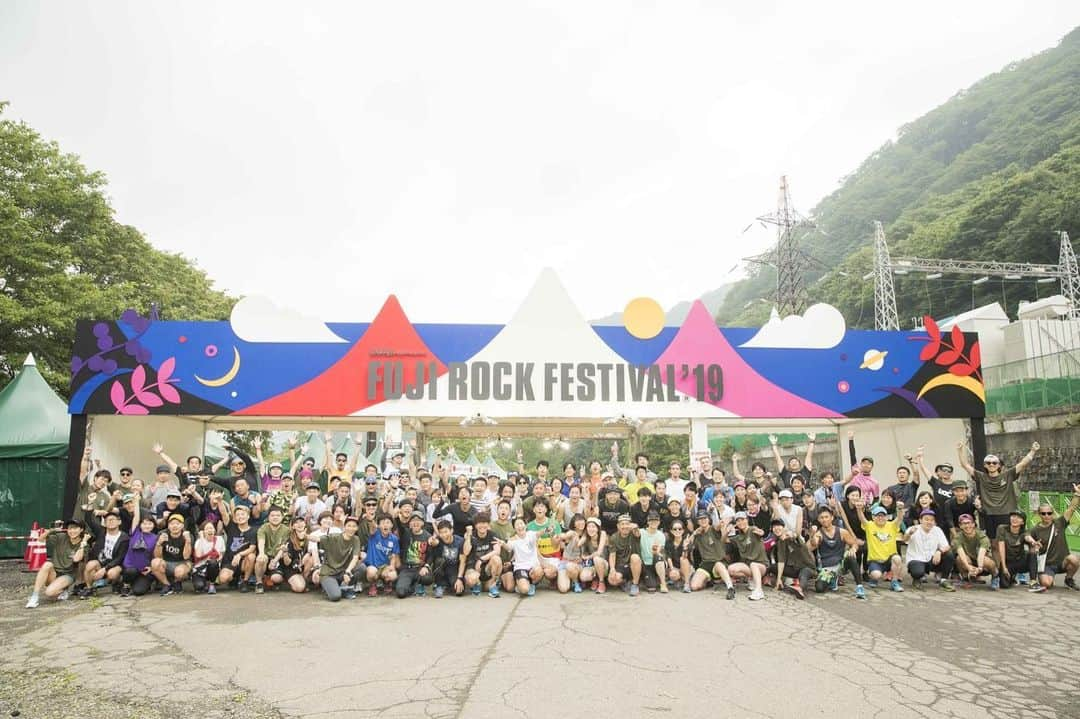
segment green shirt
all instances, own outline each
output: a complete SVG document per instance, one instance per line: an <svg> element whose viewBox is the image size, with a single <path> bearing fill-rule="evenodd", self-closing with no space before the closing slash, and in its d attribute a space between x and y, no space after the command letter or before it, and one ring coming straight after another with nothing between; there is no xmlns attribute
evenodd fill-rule
<svg viewBox="0 0 1080 719"><path fill-rule="evenodd" d="M663 561L663 551L666 544L666 538L663 532L659 529L654 532L650 532L647 528L640 531L640 554L645 565L651 565L658 561ZM655 557L651 547L655 544L659 546L659 550Z"/></svg>
<svg viewBox="0 0 1080 719"><path fill-rule="evenodd" d="M694 537L694 547L697 551L701 559L702 564L706 566L707 569L711 569L716 562L723 562L726 558L726 551L724 548L722 535L715 529L711 527Z"/></svg>
<svg viewBox="0 0 1080 719"><path fill-rule="evenodd" d="M1049 526L1037 524L1028 530L1032 537L1041 544L1040 554L1045 553L1046 557L1045 564L1057 567L1060 572L1061 566L1068 554L1068 550L1065 536L1066 522L1063 516L1058 516ZM1051 531L1053 527L1053 537L1051 542Z"/></svg>
<svg viewBox="0 0 1080 719"><path fill-rule="evenodd" d="M74 570L73 556L80 549L78 544L72 544L70 538L64 529L47 534L46 541L47 552L54 569L58 575L71 574Z"/></svg>
<svg viewBox="0 0 1080 719"><path fill-rule="evenodd" d="M976 483L981 501L981 510L989 515L1005 515L1017 509L1017 486L1018 476L1014 466L1001 471L996 477L990 477L985 471L975 470L973 477Z"/></svg>
<svg viewBox="0 0 1080 719"><path fill-rule="evenodd" d="M805 542L792 538L778 541L776 546L778 563L783 563L787 567L797 572L805 568L816 569L816 563Z"/></svg>
<svg viewBox="0 0 1080 719"><path fill-rule="evenodd" d="M614 552L615 558L615 569L629 564L632 554L640 554L640 539L631 533L624 537L617 532L609 537L608 547L609 555Z"/></svg>
<svg viewBox="0 0 1080 719"><path fill-rule="evenodd" d="M980 530L976 529L975 534L970 537L966 536L962 530L958 530L952 544L954 551L963 550L969 560L973 562L977 560L980 549L990 550L990 541L986 534Z"/></svg>
<svg viewBox="0 0 1080 719"><path fill-rule="evenodd" d="M753 562L768 565L768 559L760 536L749 529L745 532L736 532L729 540L735 547L742 562L748 563Z"/></svg>
<svg viewBox="0 0 1080 719"><path fill-rule="evenodd" d="M1013 533L1008 525L998 525L995 542L1003 542L1005 545L1005 554L1006 562L1015 565L1026 560L1028 550L1024 540L1029 534L1023 529L1016 533Z"/></svg>
<svg viewBox="0 0 1080 719"><path fill-rule="evenodd" d="M290 530L288 526L282 523L276 529L268 523L261 526L257 532L257 539L263 540L265 553L271 557L276 554L278 550L285 542L288 538Z"/></svg>
<svg viewBox="0 0 1080 719"><path fill-rule="evenodd" d="M512 522L508 521L504 523L500 522L497 520L492 520L490 524L490 530L494 535L504 542L514 536L514 530Z"/></svg>
<svg viewBox="0 0 1080 719"><path fill-rule="evenodd" d="M323 537L318 545L323 552L323 558L319 576L326 577L341 574L347 569L353 557L359 555L362 548L358 535L353 535L351 539L346 539L344 534L331 534Z"/></svg>

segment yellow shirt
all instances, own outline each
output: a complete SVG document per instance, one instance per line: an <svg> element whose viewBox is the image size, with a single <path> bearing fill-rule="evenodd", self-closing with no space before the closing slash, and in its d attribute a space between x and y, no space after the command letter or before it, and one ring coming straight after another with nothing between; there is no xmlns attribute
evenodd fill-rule
<svg viewBox="0 0 1080 719"><path fill-rule="evenodd" d="M898 554L897 545L897 540L901 535L899 518L879 526L874 521L865 521L861 523L866 536L867 548L867 561L882 562L888 562L894 554Z"/></svg>
<svg viewBox="0 0 1080 719"><path fill-rule="evenodd" d="M624 480L619 486L624 490L628 502L632 505L638 501L638 492L645 487L652 489L652 485L648 482L628 482Z"/></svg>

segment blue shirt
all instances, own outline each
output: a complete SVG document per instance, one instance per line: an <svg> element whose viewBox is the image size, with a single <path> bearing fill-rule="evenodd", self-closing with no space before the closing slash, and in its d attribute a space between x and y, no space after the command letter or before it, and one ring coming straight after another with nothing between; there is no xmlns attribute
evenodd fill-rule
<svg viewBox="0 0 1080 719"><path fill-rule="evenodd" d="M386 566L390 564L392 556L400 553L399 539L395 534L391 533L384 537L379 530L368 539L366 551L365 565L376 567Z"/></svg>

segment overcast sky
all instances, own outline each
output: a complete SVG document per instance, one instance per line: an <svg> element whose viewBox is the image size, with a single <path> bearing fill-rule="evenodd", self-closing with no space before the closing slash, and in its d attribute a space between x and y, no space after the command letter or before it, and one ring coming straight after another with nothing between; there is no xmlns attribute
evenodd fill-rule
<svg viewBox="0 0 1080 719"><path fill-rule="evenodd" d="M0 2L0 98L12 102L8 111L106 175L118 219L142 230L155 246L191 257L231 294L267 293L326 320L369 320L392 291L414 321L506 322L542 266L554 266L586 318L618 311L635 295L653 296L666 307L719 286L740 257L767 249L773 238L762 229L738 236L750 220L774 207L778 176L789 174L797 207L808 210L901 126L1008 63L1051 47L1080 21L1080 2L951 2L758 2L708 9L680 2L563 3L548 7L520 2L462 3L281 3L47 2Z"/></svg>

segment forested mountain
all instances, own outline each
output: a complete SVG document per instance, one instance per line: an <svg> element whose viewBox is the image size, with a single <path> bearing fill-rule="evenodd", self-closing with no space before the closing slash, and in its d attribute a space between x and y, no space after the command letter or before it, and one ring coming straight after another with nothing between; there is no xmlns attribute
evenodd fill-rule
<svg viewBox="0 0 1080 719"><path fill-rule="evenodd" d="M811 301L827 301L841 309L852 327L873 327L873 282L860 278L872 268L873 221L883 221L893 255L1057 263L1059 230L1068 231L1075 244L1080 237L1080 27L1051 49L1014 64L962 91L942 105L900 129L896 140L885 143L810 213L825 234L807 234L803 247L834 270L813 270L808 277ZM965 311L975 305L1005 298L1007 312L1014 317L1018 300L1056 293L1057 285L1036 285L1034 281L992 281L973 287L970 277L957 276L928 281L922 274L895 277L900 322L930 312L938 317ZM755 325L767 319L771 304L755 300L773 297L775 274L768 269L734 285L716 316L721 325Z"/></svg>

